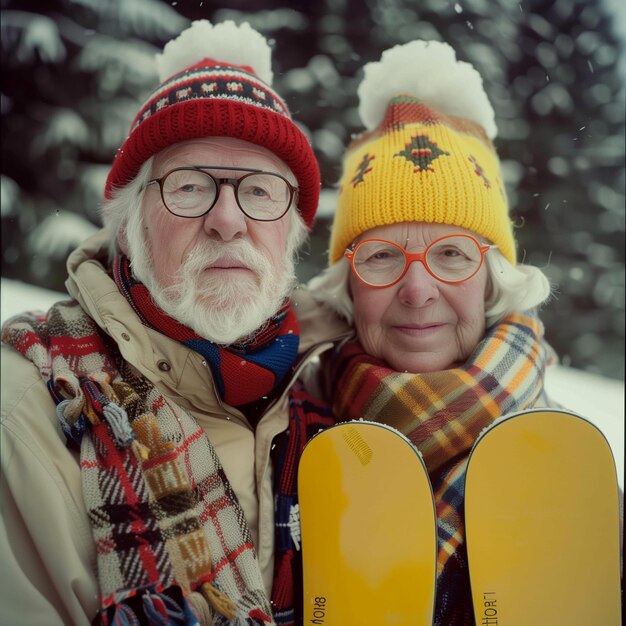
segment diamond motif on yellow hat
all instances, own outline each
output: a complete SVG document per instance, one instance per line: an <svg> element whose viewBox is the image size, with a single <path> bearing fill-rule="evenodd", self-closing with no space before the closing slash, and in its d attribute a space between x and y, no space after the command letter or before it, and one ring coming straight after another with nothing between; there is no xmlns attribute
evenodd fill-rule
<svg viewBox="0 0 626 626"><path fill-rule="evenodd" d="M439 148L437 144L431 141L427 135L417 135L412 138L410 143L406 144L406 148L393 156L402 156L408 161L417 167L413 172L424 171L434 172L431 163L440 156L449 156L450 153Z"/></svg>

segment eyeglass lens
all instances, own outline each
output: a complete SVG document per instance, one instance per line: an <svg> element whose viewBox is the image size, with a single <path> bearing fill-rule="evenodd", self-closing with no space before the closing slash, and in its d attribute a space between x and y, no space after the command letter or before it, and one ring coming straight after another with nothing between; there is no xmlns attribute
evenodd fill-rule
<svg viewBox="0 0 626 626"><path fill-rule="evenodd" d="M424 263L433 275L442 280L452 282L460 282L472 276L478 269L482 261L482 254L480 248L472 238L461 236L452 236L437 240L427 248L424 259ZM379 240L366 240L358 245L354 252L353 266L358 276L366 283L377 286L389 285L398 279L404 272L407 262L404 249L400 246L392 243Z"/></svg>
<svg viewBox="0 0 626 626"><path fill-rule="evenodd" d="M177 215L184 217L196 217L205 213L213 206L218 194L218 186L216 180L208 173L200 170L182 169L170 172L163 181L162 186L163 199L168 210ZM279 176L268 173L252 173L241 177L235 191L237 202L246 215L257 220L273 220L282 216L290 205L291 193L287 182Z"/></svg>

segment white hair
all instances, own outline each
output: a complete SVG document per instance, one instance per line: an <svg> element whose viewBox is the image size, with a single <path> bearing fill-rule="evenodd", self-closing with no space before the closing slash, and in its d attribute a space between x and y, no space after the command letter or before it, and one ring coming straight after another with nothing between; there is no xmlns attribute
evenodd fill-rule
<svg viewBox="0 0 626 626"><path fill-rule="evenodd" d="M524 264L513 265L504 257L500 251L493 249L485 255L485 260L488 271L489 279L486 292L485 305L486 325L490 326L498 322L511 313L527 311L546 303L551 297L553 290L548 278L538 267Z"/></svg>
<svg viewBox="0 0 626 626"><path fill-rule="evenodd" d="M126 229L131 215L140 214L142 209L143 193L146 185L151 178L153 157L150 157L141 167L137 175L126 185L113 191L112 198L104 201L101 210L102 223L109 233L109 259L111 260L121 252L120 244L126 240Z"/></svg>
<svg viewBox="0 0 626 626"><path fill-rule="evenodd" d="M487 328L514 312L520 312L534 308L547 301L551 294L551 287L548 279L539 268L522 264L514 266L497 249L493 249L484 257L489 276L485 301L485 314ZM354 318L354 307L349 291L350 263L343 256L339 261L309 281L307 286L315 299L325 304L352 325Z"/></svg>

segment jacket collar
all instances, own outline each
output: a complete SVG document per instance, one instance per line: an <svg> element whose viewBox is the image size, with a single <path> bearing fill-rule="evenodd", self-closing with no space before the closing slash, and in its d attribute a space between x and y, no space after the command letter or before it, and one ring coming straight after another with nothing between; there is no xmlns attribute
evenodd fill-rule
<svg viewBox="0 0 626 626"><path fill-rule="evenodd" d="M109 233L103 228L89 238L69 256L67 264L68 274L66 285L68 292L94 320L117 344L122 356L152 382L187 409L216 414L228 413L235 418L244 419L240 411L223 403L217 394L210 370L199 354L180 343L144 326L107 272L108 260ZM297 288L292 296L300 327L300 349L301 361L296 373L311 359L351 333L350 327L330 310L315 301L305 288Z"/></svg>

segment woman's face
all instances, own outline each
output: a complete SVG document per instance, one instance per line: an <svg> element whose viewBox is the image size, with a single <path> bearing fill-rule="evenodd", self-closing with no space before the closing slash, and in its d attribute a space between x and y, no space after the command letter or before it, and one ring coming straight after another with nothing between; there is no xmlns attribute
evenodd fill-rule
<svg viewBox="0 0 626 626"><path fill-rule="evenodd" d="M477 274L464 282L456 284L446 284L431 276L420 261L411 263L403 279L390 287L374 288L365 284L350 271L349 285L354 306L355 325L359 340L367 353L383 360L394 370L415 373L438 371L457 366L464 363L485 333L485 294L487 282L487 269L484 262ZM361 235L357 240L380 238L397 243L411 253L421 252L436 239L451 234L475 234L469 231L452 225L406 222L398 224L376 227Z"/></svg>

